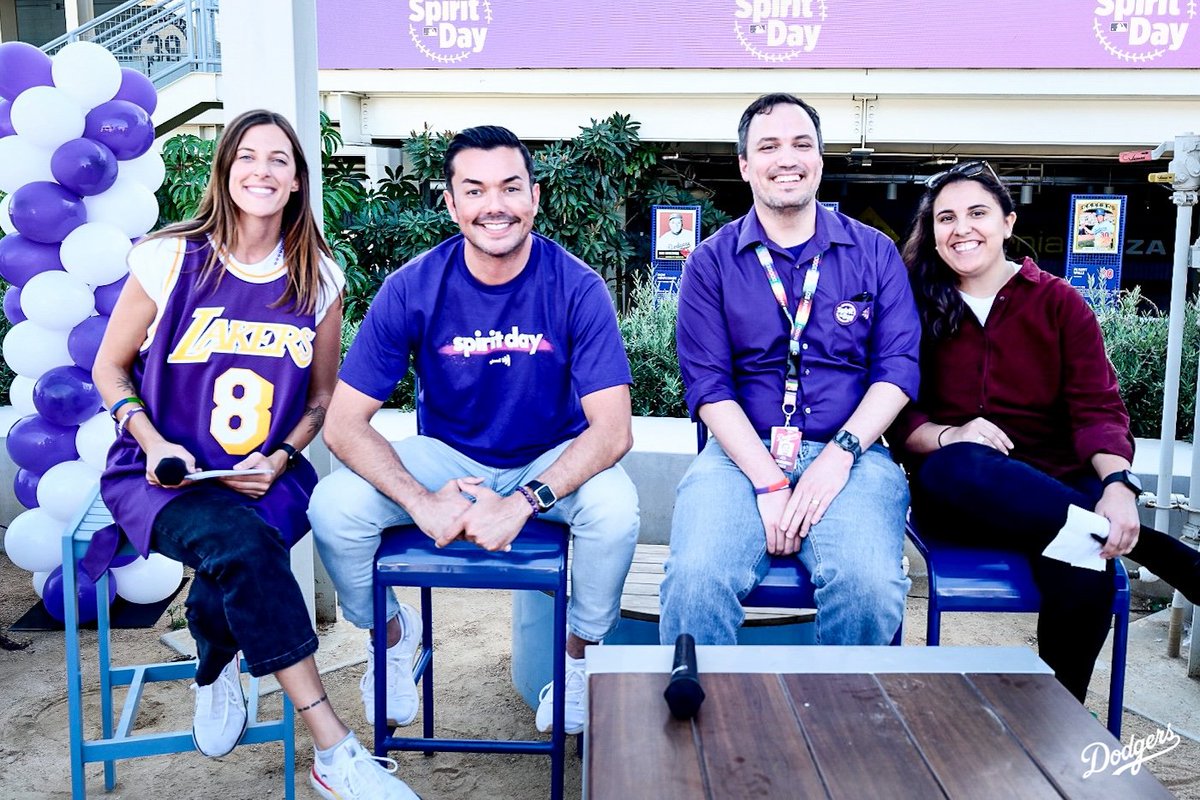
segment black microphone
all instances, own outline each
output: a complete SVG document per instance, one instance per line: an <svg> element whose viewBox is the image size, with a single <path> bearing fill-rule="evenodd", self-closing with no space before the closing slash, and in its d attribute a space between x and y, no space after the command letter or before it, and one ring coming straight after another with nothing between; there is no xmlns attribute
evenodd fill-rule
<svg viewBox="0 0 1200 800"><path fill-rule="evenodd" d="M163 486L175 486L183 483L187 473L185 463L180 457L167 457L160 460L154 470L155 476Z"/></svg>
<svg viewBox="0 0 1200 800"><path fill-rule="evenodd" d="M677 719L686 720L695 716L705 698L705 694L698 677L694 637L684 632L678 636L675 645L673 667L668 685L664 692L664 697L673 716Z"/></svg>

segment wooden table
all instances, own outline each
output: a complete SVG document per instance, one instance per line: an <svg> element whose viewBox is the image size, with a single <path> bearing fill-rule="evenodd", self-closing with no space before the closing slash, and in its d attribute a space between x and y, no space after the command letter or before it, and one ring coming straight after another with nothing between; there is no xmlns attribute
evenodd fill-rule
<svg viewBox="0 0 1200 800"><path fill-rule="evenodd" d="M672 719L662 696L671 667L672 647L588 647L589 722L585 735L584 796L593 800L799 798L870 800L877 798L995 798L1003 800L1045 798L1172 798L1146 767L1114 776L1111 769L1084 778L1083 749L1098 741L1119 749L1118 743L1055 679L1044 663L1025 648L909 647L699 647L698 662L706 699L696 719L683 722Z"/></svg>

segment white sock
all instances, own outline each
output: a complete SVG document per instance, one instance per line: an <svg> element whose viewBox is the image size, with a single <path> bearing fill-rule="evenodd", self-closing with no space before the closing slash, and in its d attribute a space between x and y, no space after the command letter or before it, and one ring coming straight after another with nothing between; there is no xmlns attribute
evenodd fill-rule
<svg viewBox="0 0 1200 800"><path fill-rule="evenodd" d="M350 732L341 740L327 749L319 749L314 747L316 756L323 765L327 766L331 764L333 760L333 756L335 751L354 737L353 732Z"/></svg>
<svg viewBox="0 0 1200 800"><path fill-rule="evenodd" d="M567 654L566 657L566 666L568 669L573 667L577 669L584 669L586 662L586 658L574 658Z"/></svg>

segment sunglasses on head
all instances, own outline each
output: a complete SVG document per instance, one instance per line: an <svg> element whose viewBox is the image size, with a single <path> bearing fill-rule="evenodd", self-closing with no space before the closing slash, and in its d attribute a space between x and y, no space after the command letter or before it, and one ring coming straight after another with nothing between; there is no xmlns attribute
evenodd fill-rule
<svg viewBox="0 0 1200 800"><path fill-rule="evenodd" d="M966 178L971 178L988 172L997 183L1002 183L998 175L986 160L973 160L958 164L946 170L929 177L924 182L925 186L932 190L937 190L949 177L957 175Z"/></svg>

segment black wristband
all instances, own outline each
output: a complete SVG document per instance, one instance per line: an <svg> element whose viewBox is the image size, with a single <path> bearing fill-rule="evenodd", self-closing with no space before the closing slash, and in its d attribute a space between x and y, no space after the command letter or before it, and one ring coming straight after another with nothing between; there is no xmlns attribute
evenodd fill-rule
<svg viewBox="0 0 1200 800"><path fill-rule="evenodd" d="M294 467L298 460L299 456L298 450L287 442L282 442L277 450L284 451L287 456L286 465L285 469L290 469Z"/></svg>

